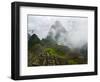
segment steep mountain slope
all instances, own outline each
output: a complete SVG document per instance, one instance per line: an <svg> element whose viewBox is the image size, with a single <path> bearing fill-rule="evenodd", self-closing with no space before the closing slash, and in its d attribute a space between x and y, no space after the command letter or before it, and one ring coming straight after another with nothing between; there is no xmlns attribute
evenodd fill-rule
<svg viewBox="0 0 100 82"><path fill-rule="evenodd" d="M30 48L36 44L40 43L40 40L36 34L33 34L28 41L28 48Z"/></svg>

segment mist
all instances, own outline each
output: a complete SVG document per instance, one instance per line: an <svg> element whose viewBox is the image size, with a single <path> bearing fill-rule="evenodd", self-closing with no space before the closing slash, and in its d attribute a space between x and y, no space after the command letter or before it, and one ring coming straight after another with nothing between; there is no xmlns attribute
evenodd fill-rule
<svg viewBox="0 0 100 82"><path fill-rule="evenodd" d="M42 39L47 37L48 33L50 30L52 25L55 25L55 21L60 21L61 25L63 26L67 33L64 34L63 33L61 38L59 35L60 40L60 44L61 43L67 46L72 47L80 47L87 43L88 37L88 18L86 17L73 17L69 16L71 17L67 16L66 17L56 16L42 16L28 15L28 34L32 35L33 34L39 35L37 36L41 39ZM63 40L62 38L63 37L67 38L65 39L67 40ZM54 33L56 33L55 31Z"/></svg>

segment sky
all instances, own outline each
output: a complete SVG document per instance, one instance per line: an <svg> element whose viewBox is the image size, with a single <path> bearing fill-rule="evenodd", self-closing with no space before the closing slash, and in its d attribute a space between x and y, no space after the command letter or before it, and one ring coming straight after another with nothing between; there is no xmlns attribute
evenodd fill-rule
<svg viewBox="0 0 100 82"><path fill-rule="evenodd" d="M67 16L49 16L33 15L28 15L28 26L27 30L28 28L28 33L32 35L33 33L37 34L40 39L45 38L47 35L51 27L55 22L56 21L60 21L61 23L68 33L68 36L67 37L70 43L74 46L86 43L88 39L88 18L86 17L76 17L72 16L74 17L69 16L71 17Z"/></svg>

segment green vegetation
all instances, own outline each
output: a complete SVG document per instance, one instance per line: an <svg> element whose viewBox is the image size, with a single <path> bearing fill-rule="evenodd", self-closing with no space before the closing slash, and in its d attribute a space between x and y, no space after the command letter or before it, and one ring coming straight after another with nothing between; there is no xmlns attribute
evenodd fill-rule
<svg viewBox="0 0 100 82"><path fill-rule="evenodd" d="M40 40L36 34L33 34L28 41L28 66L41 66L56 65L67 65L82 64L86 64L87 62L87 49L85 48L84 47L78 50L74 49L73 50L69 48L66 46L59 45L49 37L48 37L44 39Z"/></svg>

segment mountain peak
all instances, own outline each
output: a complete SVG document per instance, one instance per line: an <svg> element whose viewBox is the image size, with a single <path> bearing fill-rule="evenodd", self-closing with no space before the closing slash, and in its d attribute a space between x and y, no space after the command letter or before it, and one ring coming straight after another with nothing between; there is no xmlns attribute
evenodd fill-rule
<svg viewBox="0 0 100 82"><path fill-rule="evenodd" d="M41 42L40 41L40 40L36 34L33 34L28 41L28 47L30 48L34 45Z"/></svg>

